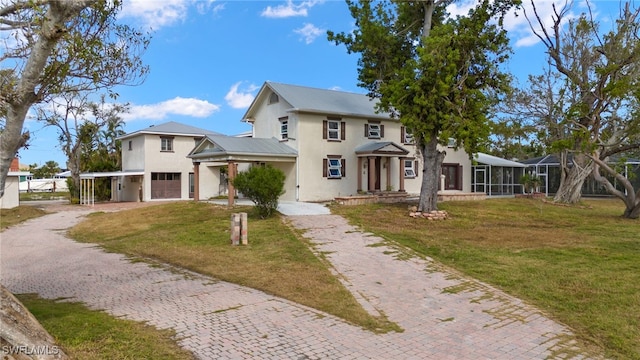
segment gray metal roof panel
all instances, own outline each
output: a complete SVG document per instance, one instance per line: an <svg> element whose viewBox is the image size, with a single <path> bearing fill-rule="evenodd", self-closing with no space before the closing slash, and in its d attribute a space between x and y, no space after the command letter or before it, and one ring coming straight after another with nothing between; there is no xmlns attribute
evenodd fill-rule
<svg viewBox="0 0 640 360"><path fill-rule="evenodd" d="M521 168L528 167L525 164L505 159L491 155L483 153L477 153L473 158L479 163L493 166L508 167L517 167Z"/></svg>
<svg viewBox="0 0 640 360"><path fill-rule="evenodd" d="M222 135L211 135L206 138L217 147L210 148L190 154L190 156L197 156L198 154L211 153L244 154L256 154L289 156L296 157L298 152L294 149L274 138L259 138L237 137L233 137Z"/></svg>
<svg viewBox="0 0 640 360"><path fill-rule="evenodd" d="M332 90L315 88L271 82L266 82L266 85L270 87L275 93L292 106L294 110L323 113L349 115L364 117L390 118L390 114L376 112L375 107L379 100L375 99L371 99L368 95Z"/></svg>
<svg viewBox="0 0 640 360"><path fill-rule="evenodd" d="M196 127L176 122L170 121L171 122L164 123L157 125L152 125L144 129L139 130L119 137L121 139L128 138L140 134L165 134L169 135L171 134L192 136L219 135L223 135L217 132Z"/></svg>

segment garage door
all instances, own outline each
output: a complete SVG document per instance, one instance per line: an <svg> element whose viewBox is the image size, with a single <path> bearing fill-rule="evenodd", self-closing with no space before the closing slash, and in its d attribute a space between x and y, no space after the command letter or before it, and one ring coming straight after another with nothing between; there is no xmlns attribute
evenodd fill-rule
<svg viewBox="0 0 640 360"><path fill-rule="evenodd" d="M181 178L180 173L151 173L151 199L170 199L181 198Z"/></svg>

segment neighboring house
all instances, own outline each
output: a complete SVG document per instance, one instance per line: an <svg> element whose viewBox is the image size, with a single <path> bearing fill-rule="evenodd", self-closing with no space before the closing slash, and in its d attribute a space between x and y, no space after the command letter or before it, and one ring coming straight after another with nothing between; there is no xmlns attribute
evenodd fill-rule
<svg viewBox="0 0 640 360"><path fill-rule="evenodd" d="M19 162L18 158L14 158L11 163L8 174L5 181L4 194L0 200L0 208L5 209L10 209L19 206L19 200L20 184L21 178L25 178L31 174L28 172L21 172L19 168Z"/></svg>
<svg viewBox="0 0 640 360"><path fill-rule="evenodd" d="M553 195L557 192L560 184L561 174L560 159L555 155L547 155L522 161L520 162L527 166L527 170L541 179L540 191L544 193L548 196ZM618 159L611 158L608 163L619 166L624 164L624 169L620 172L625 178L630 179L635 189L640 188L640 159L624 158L619 164ZM593 176L589 175L582 187L582 195L589 196L610 195L604 186L595 180ZM604 171L600 171L604 176L609 178L613 185L620 190L625 191L617 182L617 181ZM569 156L568 165L572 166L572 160Z"/></svg>
<svg viewBox="0 0 640 360"><path fill-rule="evenodd" d="M9 171L5 182L4 194L2 198L0 198L0 208L5 209L10 209L19 206L19 194L20 178L30 175L30 172Z"/></svg>
<svg viewBox="0 0 640 360"><path fill-rule="evenodd" d="M206 198L217 168L227 165L232 176L237 164L271 164L283 170L287 177L284 194L280 199L292 201L326 201L336 197L379 192L389 190L419 194L421 186L422 161L418 155L410 133L406 131L398 119L392 119L389 115L375 112L376 101L365 95L345 92L266 82L262 87L246 113L243 120L253 126L253 138L236 138L232 140L227 137L207 136L189 155L194 164L198 178L199 198ZM465 152L448 148L442 167L442 190L471 192L471 161Z"/></svg>

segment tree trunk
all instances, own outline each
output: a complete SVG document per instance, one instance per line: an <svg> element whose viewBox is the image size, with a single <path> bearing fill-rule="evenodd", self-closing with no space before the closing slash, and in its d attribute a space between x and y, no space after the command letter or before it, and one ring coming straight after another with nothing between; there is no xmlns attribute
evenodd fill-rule
<svg viewBox="0 0 640 360"><path fill-rule="evenodd" d="M623 201L625 205L625 210L622 216L629 219L638 219L640 216L640 189L636 190L630 180L601 160L599 152L595 152L595 154L591 157L595 164L593 169L593 173L595 180L602 184L607 190L611 194L617 197ZM605 177L600 174L600 169L604 169L608 173L615 178L618 183L622 185L624 191L619 190Z"/></svg>
<svg viewBox="0 0 640 360"><path fill-rule="evenodd" d="M421 153L423 158L422 175L422 179L418 211L427 212L437 210L437 197L438 187L440 180L441 168L446 152L438 150L438 138L436 134L431 134L429 139L425 139L425 143L421 147Z"/></svg>
<svg viewBox="0 0 640 360"><path fill-rule="evenodd" d="M593 167L593 163L587 156L576 154L573 159L573 166L569 167L566 153L561 155L561 163L560 165L562 170L560 184L557 192L554 197L555 202L570 204L575 204L579 202L581 198L582 187L587 177L592 173Z"/></svg>
<svg viewBox="0 0 640 360"><path fill-rule="evenodd" d="M5 126L0 136L0 199L4 194L5 183L11 162L21 147L25 145L25 140L22 131L26 115L31 105L41 100L42 94L36 94L37 88L40 83L43 70L52 51L65 32L64 26L66 21L76 15L94 0L68 0L64 1L51 1L47 12L44 17L40 33L32 48L14 92L10 95L12 99L8 102Z"/></svg>

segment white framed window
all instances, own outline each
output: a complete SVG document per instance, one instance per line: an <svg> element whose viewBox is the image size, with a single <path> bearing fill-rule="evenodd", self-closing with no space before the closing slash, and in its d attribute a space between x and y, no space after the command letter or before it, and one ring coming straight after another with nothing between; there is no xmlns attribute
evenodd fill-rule
<svg viewBox="0 0 640 360"><path fill-rule="evenodd" d="M454 148L456 145L456 140L452 138L449 138L448 141L448 147L450 148Z"/></svg>
<svg viewBox="0 0 640 360"><path fill-rule="evenodd" d="M381 138L381 125L379 124L367 124L368 132L368 138L377 138L377 139Z"/></svg>
<svg viewBox="0 0 640 360"><path fill-rule="evenodd" d="M171 137L161 137L161 151L165 152L169 152L173 151L173 138Z"/></svg>
<svg viewBox="0 0 640 360"><path fill-rule="evenodd" d="M284 119L280 119L280 130L281 140L286 140L289 138L288 131L288 119L286 118L282 118Z"/></svg>
<svg viewBox="0 0 640 360"><path fill-rule="evenodd" d="M334 140L339 140L341 139L340 134L340 121L335 121L329 120L327 123L327 139Z"/></svg>
<svg viewBox="0 0 640 360"><path fill-rule="evenodd" d="M412 144L414 143L414 139L413 134L407 131L405 131L404 136L403 143L406 144Z"/></svg>
<svg viewBox="0 0 640 360"><path fill-rule="evenodd" d="M406 178L415 178L416 176L415 168L415 164L414 160L404 160L404 173Z"/></svg>
<svg viewBox="0 0 640 360"><path fill-rule="evenodd" d="M332 178L341 178L342 176L342 167L341 160L332 158L328 160L327 177Z"/></svg>

